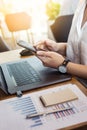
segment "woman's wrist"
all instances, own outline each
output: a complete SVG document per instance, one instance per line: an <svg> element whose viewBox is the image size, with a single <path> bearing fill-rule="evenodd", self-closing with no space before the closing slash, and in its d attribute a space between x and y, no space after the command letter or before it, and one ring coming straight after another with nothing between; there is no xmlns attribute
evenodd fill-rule
<svg viewBox="0 0 87 130"><path fill-rule="evenodd" d="M57 47L57 52L64 56L66 55L66 49L67 43L56 43L58 44Z"/></svg>

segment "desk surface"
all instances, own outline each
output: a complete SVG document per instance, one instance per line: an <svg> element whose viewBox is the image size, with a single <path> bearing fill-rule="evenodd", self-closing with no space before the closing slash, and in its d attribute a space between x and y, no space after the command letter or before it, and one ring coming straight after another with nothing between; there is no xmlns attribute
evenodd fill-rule
<svg viewBox="0 0 87 130"><path fill-rule="evenodd" d="M25 56L21 57L19 53L21 50L22 49L17 49L19 50L15 50L7 52L0 53L0 64L3 63L7 62L12 61L18 60L22 58L28 58ZM25 92L24 93L24 94L29 93L31 93L37 91L46 89L51 88L62 85L70 83L75 84L80 88L83 93L84 91L84 93L87 97L87 89L84 87L83 86L81 83L79 83L73 76L72 80L57 84L48 86L41 88L37 88L39 89L32 90ZM80 130L78 129L85 130L87 129L87 121L86 123L78 124L74 126L71 127L71 126L68 128L65 129L76 129ZM15 95L6 95L0 88L0 100L6 99L9 98L17 96Z"/></svg>

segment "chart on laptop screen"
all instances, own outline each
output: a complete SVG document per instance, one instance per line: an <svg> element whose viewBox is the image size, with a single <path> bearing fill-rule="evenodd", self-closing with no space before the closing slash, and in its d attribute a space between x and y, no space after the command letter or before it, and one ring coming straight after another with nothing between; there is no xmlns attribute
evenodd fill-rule
<svg viewBox="0 0 87 130"><path fill-rule="evenodd" d="M76 85L68 84L69 85L64 85L60 87L52 88L45 90L37 92L33 92L35 93L25 95L20 98L14 98L6 100L0 102L0 122L1 122L0 129L7 130L7 129L12 130L20 130L18 129L25 130L53 130L62 128L66 127L80 123L85 122L87 121L87 97L80 91ZM58 104L53 106L48 107L44 107L40 100L39 101L39 97L45 93L49 93L49 91L54 92L63 90L66 88L70 88L78 96L78 100L71 101L63 103ZM59 112L55 112L54 114L50 114L46 116L39 116L28 119L26 119L26 115L29 114L35 114L39 112L44 111L56 109L62 109L67 107L71 107L71 109ZM5 125L3 123L4 121Z"/></svg>

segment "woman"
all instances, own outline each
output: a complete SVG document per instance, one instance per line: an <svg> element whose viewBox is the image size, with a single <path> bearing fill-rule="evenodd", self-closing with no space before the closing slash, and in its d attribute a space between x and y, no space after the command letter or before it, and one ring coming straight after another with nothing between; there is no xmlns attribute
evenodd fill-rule
<svg viewBox="0 0 87 130"><path fill-rule="evenodd" d="M72 25L68 40L68 43L57 43L53 41L49 40L46 40L42 41L35 45L36 49L44 49L47 51L37 51L37 57L42 61L45 66L47 66L59 69L60 72L62 73L66 73L66 72L76 76L81 77L87 79L87 0L81 0L79 3L78 7L75 14ZM66 55L67 59L65 57Z"/></svg>

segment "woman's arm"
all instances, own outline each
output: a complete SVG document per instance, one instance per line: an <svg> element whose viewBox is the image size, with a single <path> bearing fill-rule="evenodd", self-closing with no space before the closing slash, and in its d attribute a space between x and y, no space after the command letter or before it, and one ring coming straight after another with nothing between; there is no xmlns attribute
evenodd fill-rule
<svg viewBox="0 0 87 130"><path fill-rule="evenodd" d="M55 52L49 51L45 52L47 51L37 51L37 56L42 62L45 66L51 67L56 69L57 67L58 69L58 66L62 65L63 62L65 58L60 54ZM69 73L69 74L77 76L83 78L87 79L87 65L83 65L70 62L69 62L66 67L67 67L67 73Z"/></svg>
<svg viewBox="0 0 87 130"><path fill-rule="evenodd" d="M76 64L71 62L69 62L67 66L67 72L73 75L83 78L87 79L87 65Z"/></svg>

